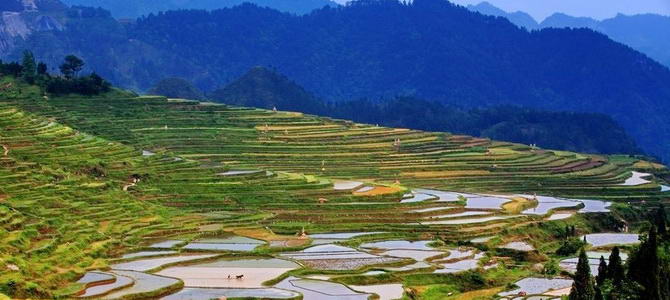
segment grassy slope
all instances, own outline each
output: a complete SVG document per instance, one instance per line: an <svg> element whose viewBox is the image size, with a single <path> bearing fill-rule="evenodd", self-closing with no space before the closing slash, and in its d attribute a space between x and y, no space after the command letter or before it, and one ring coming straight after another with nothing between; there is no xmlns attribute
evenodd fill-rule
<svg viewBox="0 0 670 300"><path fill-rule="evenodd" d="M603 157L531 149L525 146L447 134L385 128L293 113L258 110L153 98L138 98L118 92L97 98L70 97L46 99L35 89L4 78L0 101L0 144L8 146L9 154L0 158L0 211L2 215L0 280L19 282L18 288L33 295L48 294L65 287L86 269L104 267L108 258L155 239L176 234L200 234L200 225L223 224L232 227L269 226L279 233L293 233L304 226L311 231L377 229L394 232L398 236L432 237L436 231L443 237L453 239L498 232L510 222L500 221L501 227L453 226L410 226L406 224L426 215L411 214L408 210L430 207L431 203L397 204L406 187L431 187L464 191L545 193L621 200L662 199L656 184L631 187L616 186L627 176L635 160L619 157L610 162ZM385 193L367 196L333 190L330 178L358 179L392 188L377 189ZM239 176L218 176L223 170L253 168L275 171ZM421 277L403 279L415 285L425 285ZM132 178L140 178L139 184L123 192ZM152 150L158 155L142 157L141 150ZM328 197L329 203L319 204L316 198ZM8 271L9 264L19 266L19 271ZM349 202L368 202L363 205Z"/></svg>

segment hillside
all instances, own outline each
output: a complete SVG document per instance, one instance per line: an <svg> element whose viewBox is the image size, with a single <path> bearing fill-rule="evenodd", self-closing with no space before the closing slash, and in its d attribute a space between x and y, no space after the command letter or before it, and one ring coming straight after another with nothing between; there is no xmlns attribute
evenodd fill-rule
<svg viewBox="0 0 670 300"><path fill-rule="evenodd" d="M446 131L526 144L534 144L548 148L582 152L608 154L637 154L641 153L634 141L621 126L606 115L598 114L555 112L542 111L511 106L468 109L442 105L438 103L409 97L399 97L385 101L356 100L332 103L325 102L284 76L270 69L259 67L255 67L238 79L208 95L210 99L226 104L269 109L278 108L283 110L294 111L333 117L371 124L379 124L384 126L436 131ZM187 98L168 93L157 93L153 89L150 94L179 98ZM168 89L183 91L188 90L183 84L178 84Z"/></svg>
<svg viewBox="0 0 670 300"><path fill-rule="evenodd" d="M327 101L366 98L371 99L388 98L402 95L438 101L444 104L471 107L507 104L540 109L608 114L621 124L645 152L666 158L670 140L669 127L670 70L639 53L590 30L548 29L529 33L500 18L486 17L440 0L422 0L406 5L391 1L366 1L336 9L324 9L299 17L249 5L213 11L176 11L140 19L134 24L124 26L102 13L88 12L69 19L66 31L33 34L22 47L33 49L38 57L53 65L55 58L74 52L88 61L88 70L94 70L118 85L144 91L159 78L172 77L190 78L201 90L209 91L233 80L255 65L269 65Z"/></svg>
<svg viewBox="0 0 670 300"><path fill-rule="evenodd" d="M483 2L477 5L469 5L468 9L479 12L485 15L498 16L506 18L518 26L531 30L536 30L544 28L588 28L606 35L616 41L629 46L645 54L666 66L670 67L670 37L667 33L667 29L670 28L670 17L652 14L634 15L619 15L601 21L586 17L575 17L560 13L553 14L539 23L529 15L523 12L506 12L487 2Z"/></svg>
<svg viewBox="0 0 670 300"><path fill-rule="evenodd" d="M141 0L63 0L67 5L78 5L92 7L100 7L110 11L115 18L136 18L147 15L170 10L199 9L212 10L235 6L246 2L256 4L262 7L269 7L283 12L287 12L297 14L307 14L314 10L328 6L335 7L340 6L336 3L328 0L219 0L165 0L161 1Z"/></svg>
<svg viewBox="0 0 670 300"><path fill-rule="evenodd" d="M580 233L618 229L624 217L636 229L647 208L668 197L661 177L669 174L665 167L630 157L610 157L537 149L522 145L452 134L381 127L291 112L265 110L155 97L140 97L118 90L96 96L44 96L38 88L6 77L0 83L0 146L0 212L2 216L0 279L0 293L17 298L40 298L81 296L110 299L123 299L166 295L186 297L184 286L193 287L191 279L178 280L156 275L189 276L189 271L176 272L175 260L181 264L202 264L210 268L244 257L259 260L292 257L301 262L299 251L318 241L318 233L355 232L363 230L365 237L335 238L335 242L364 250L363 243L396 239L419 240L444 259L431 260L378 256L350 248L345 254L336 252L326 263L304 260L308 266L287 273L302 278L312 274L332 274L332 264L342 278L325 281L346 289L373 267L388 270L388 274L368 279L367 283L398 283L419 294L425 282L430 282L434 299L444 299L447 294L492 289L538 273L531 266L561 248L565 226L577 226ZM493 249L508 242L524 240L537 247L537 252L520 256L502 251L489 254L516 260L514 266L497 265L476 248L457 248L474 237L498 236L486 244ZM282 298L293 299L307 290L281 284L282 278L268 282L261 290L245 289L245 295L266 295L283 291ZM481 262L494 268L471 268L448 274L450 263ZM601 199L618 202L607 215L604 202L580 199ZM259 243L244 251L244 242L223 242L231 239ZM358 259L337 260L336 255L357 255ZM197 299L213 298L204 289ZM313 238L295 237L300 232L309 232ZM318 299L339 299L324 292ZM460 251L477 251L456 258ZM548 195L572 197L577 199L552 198ZM552 211L561 206L563 214Z"/></svg>

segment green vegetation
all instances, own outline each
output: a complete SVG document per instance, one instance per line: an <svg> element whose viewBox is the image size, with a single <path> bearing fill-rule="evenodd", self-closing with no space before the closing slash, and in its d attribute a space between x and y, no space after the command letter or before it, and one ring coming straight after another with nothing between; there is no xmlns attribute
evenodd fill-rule
<svg viewBox="0 0 670 300"><path fill-rule="evenodd" d="M109 83L95 73L85 76L77 76L85 64L81 59L73 55L67 55L59 68L62 74L62 77L50 75L47 71L47 65L41 62L37 63L32 52L26 50L23 54L22 64L12 62L4 65L0 60L0 74L11 75L22 80L24 83L38 85L42 91L58 95L76 94L87 95L96 95L110 91L111 87Z"/></svg>
<svg viewBox="0 0 670 300"><path fill-rule="evenodd" d="M556 253L564 239L596 230L615 230L620 222L628 221L635 228L647 226L648 213L627 203L652 206L668 197L659 188L660 179L634 186L621 185L641 161L635 158L610 157L544 150L516 144L450 134L388 128L296 113L237 107L162 97L140 97L117 89L94 96L45 94L40 85L31 85L20 72L0 79L0 293L16 298L70 297L85 287L75 283L87 270L106 270L124 254L137 250L147 250L151 244L171 239L180 241L170 249L186 253L199 252L181 247L200 238L239 235L283 244L280 248L263 245L243 255L227 251L210 251L230 258L273 256L306 248L310 240L295 235L303 230L308 233L373 231L377 233L340 242L353 248L367 242L385 240L426 240L439 251L456 252L458 245L468 245L471 238L490 235L496 237L482 245L474 269L448 274L431 273L453 262L444 252L422 267L367 277L362 272L403 267L410 259L393 264L374 264L352 271L325 271L301 268L289 275L327 274L341 277L332 281L357 284L401 283L420 299L443 299L449 295L493 295L512 282L528 276L557 273L555 263L548 260L564 258ZM420 224L426 220L442 220L440 209L459 214L472 196L460 195L452 202L420 201L401 202L411 190L420 188L476 193L555 195L620 202L613 214L594 217L579 215L564 220L547 221L544 215L519 215L518 210L487 210L497 218L477 223ZM506 255L493 249L510 241L528 240L538 249L523 255ZM367 188L334 189L340 180L356 180ZM665 254L658 251L659 274L665 274ZM626 276L633 276L636 264L642 269L650 262L631 263ZM651 237L639 249L651 249ZM659 212L654 224L665 224ZM665 167L652 172L665 175ZM645 287L656 283L640 282Z"/></svg>

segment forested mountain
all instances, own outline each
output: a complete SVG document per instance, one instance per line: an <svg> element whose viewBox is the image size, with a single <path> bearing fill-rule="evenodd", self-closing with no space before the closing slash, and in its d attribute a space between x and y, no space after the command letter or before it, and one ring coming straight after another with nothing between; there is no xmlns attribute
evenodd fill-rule
<svg viewBox="0 0 670 300"><path fill-rule="evenodd" d="M203 93L189 82L186 80L179 78L167 78L162 80L157 83L150 89L149 89L148 93L154 95L160 95L165 96L169 98L178 98L196 100L203 99L204 97Z"/></svg>
<svg viewBox="0 0 670 300"><path fill-rule="evenodd" d="M326 103L319 99L309 92L288 78L272 70L261 67L254 67L243 76L224 87L213 91L208 97L224 103L242 106L271 109L279 107L284 110L297 111L315 114L321 114L327 111Z"/></svg>
<svg viewBox="0 0 670 300"><path fill-rule="evenodd" d="M443 131L478 136L527 144L535 144L544 148L607 154L639 154L640 151L631 137L626 134L625 130L608 116L600 114L557 112L540 111L512 106L500 106L477 109L465 109L410 97L400 97L385 101L360 100L328 103L318 98L286 77L266 68L254 67L244 75L225 87L215 91L208 97L223 103L243 106L296 111L385 126L435 131ZM153 94L169 95L153 90Z"/></svg>
<svg viewBox="0 0 670 300"><path fill-rule="evenodd" d="M118 85L145 91L160 78L173 77L190 78L201 90L208 91L231 81L256 65L271 66L327 101L363 98L374 99L408 96L434 100L444 104L472 107L509 104L547 110L604 113L614 117L648 153L670 157L670 70L642 54L589 29L550 29L528 32L501 18L484 16L443 0L418 0L405 4L390 0L367 0L337 8L324 8L301 17L249 4L213 11L172 11L138 19L134 24L123 25L102 11L78 8L72 10L66 29L58 32L43 32L31 35L23 46L35 51L37 57L51 63L72 52L86 60L89 67Z"/></svg>
<svg viewBox="0 0 670 300"><path fill-rule="evenodd" d="M101 7L111 11L112 15L117 18L135 18L152 13L157 13L162 11L186 9L202 9L209 10L230 7L247 2L256 4L262 7L268 7L276 9L280 11L298 14L304 14L326 6L340 6L336 3L328 0L162 0L158 1L152 0L64 0L65 4L95 7Z"/></svg>
<svg viewBox="0 0 670 300"><path fill-rule="evenodd" d="M634 15L630 16L621 14L601 21L586 17L575 17L560 13L555 13L539 23L525 12L506 12L485 1L477 5L470 5L468 8L486 15L505 17L514 24L532 30L547 28L588 28L606 34L612 39L627 45L670 67L670 17L652 14Z"/></svg>

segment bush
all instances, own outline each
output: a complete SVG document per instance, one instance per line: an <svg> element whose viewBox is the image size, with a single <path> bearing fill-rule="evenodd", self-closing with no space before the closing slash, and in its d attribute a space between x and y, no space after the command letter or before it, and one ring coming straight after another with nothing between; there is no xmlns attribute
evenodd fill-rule
<svg viewBox="0 0 670 300"><path fill-rule="evenodd" d="M111 87L109 83L93 72L91 75L72 79L67 79L58 77L50 78L46 84L46 91L49 93L59 95L71 94L96 95L109 91Z"/></svg>
<svg viewBox="0 0 670 300"><path fill-rule="evenodd" d="M574 237L566 239L561 246L556 252L557 255L562 256L568 256L576 254L578 250L582 248L585 244L581 239Z"/></svg>

